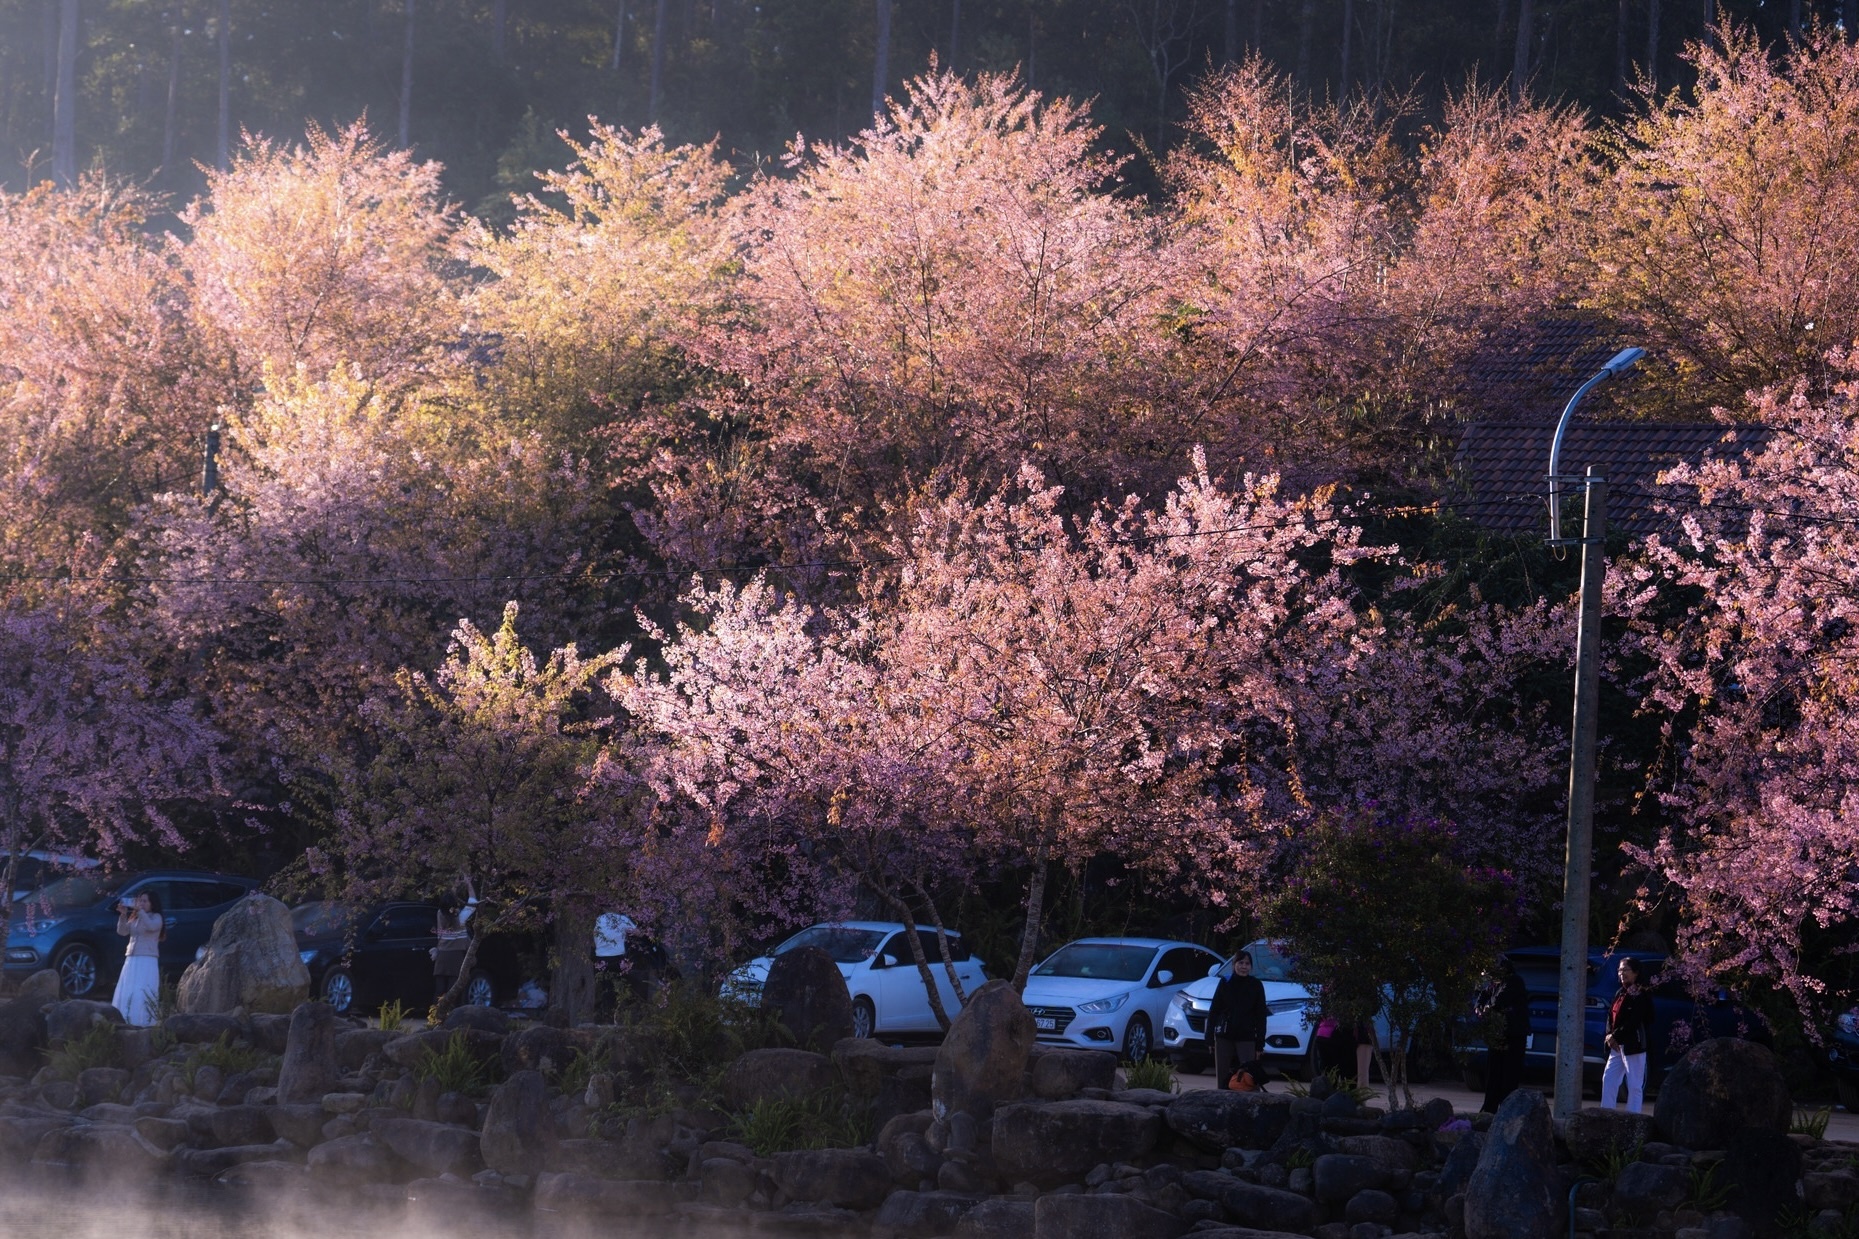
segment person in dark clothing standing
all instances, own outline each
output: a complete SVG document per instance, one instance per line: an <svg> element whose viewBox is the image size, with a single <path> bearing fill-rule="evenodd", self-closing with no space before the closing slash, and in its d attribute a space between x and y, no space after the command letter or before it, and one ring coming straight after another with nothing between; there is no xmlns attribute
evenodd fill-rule
<svg viewBox="0 0 1859 1239"><path fill-rule="evenodd" d="M1479 1006L1478 1013L1481 1017L1497 1017L1496 1038L1487 1055L1487 1088L1482 1106L1485 1113L1495 1113L1499 1106L1521 1083L1529 1032L1530 1014L1529 996L1524 981L1509 958L1502 957L1496 986Z"/></svg>
<svg viewBox="0 0 1859 1239"><path fill-rule="evenodd" d="M1623 958L1617 966L1620 988L1610 1006L1605 1040L1608 1056L1602 1078L1601 1107L1612 1110L1618 1104L1619 1088L1624 1077L1627 1087L1627 1109L1634 1114L1642 1113L1647 1058L1655 1015L1651 997L1640 986L1640 965L1636 959Z"/></svg>
<svg viewBox="0 0 1859 1239"><path fill-rule="evenodd" d="M1243 951L1235 956L1230 973L1218 983L1210 1005L1209 1029L1214 1048L1215 1070L1218 1087L1226 1088L1238 1068L1255 1061L1264 1043L1268 1013L1263 983L1251 974L1253 963L1251 956Z"/></svg>

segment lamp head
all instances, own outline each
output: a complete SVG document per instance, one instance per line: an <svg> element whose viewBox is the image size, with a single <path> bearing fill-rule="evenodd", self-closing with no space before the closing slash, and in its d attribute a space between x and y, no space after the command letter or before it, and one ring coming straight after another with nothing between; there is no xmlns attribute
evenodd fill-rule
<svg viewBox="0 0 1859 1239"><path fill-rule="evenodd" d="M1629 370L1642 358L1646 355L1644 349L1636 347L1629 347L1620 351L1603 366L1604 373L1610 378L1617 378Z"/></svg>

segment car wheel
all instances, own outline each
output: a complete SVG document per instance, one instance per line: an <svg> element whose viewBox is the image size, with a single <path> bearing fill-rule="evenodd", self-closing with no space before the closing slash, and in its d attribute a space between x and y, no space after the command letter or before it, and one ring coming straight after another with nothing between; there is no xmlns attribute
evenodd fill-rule
<svg viewBox="0 0 1859 1239"><path fill-rule="evenodd" d="M99 988L101 977L100 961L96 949L84 943L73 943L60 950L53 958L52 967L59 975L64 997L71 999L91 998Z"/></svg>
<svg viewBox="0 0 1859 1239"><path fill-rule="evenodd" d="M466 986L462 1000L462 1005L470 1006L491 1007L494 1003L494 983L488 974L480 970L473 972Z"/></svg>
<svg viewBox="0 0 1859 1239"><path fill-rule="evenodd" d="M868 1039L875 1035L876 1018L874 1005L868 997L860 996L852 1002L852 1037L860 1039Z"/></svg>
<svg viewBox="0 0 1859 1239"><path fill-rule="evenodd" d="M353 978L346 968L333 967L325 972L320 987L321 1000L339 1015L347 1015L354 1005L355 989Z"/></svg>
<svg viewBox="0 0 1859 1239"><path fill-rule="evenodd" d="M1322 1073L1320 1066L1314 1037L1301 1061L1300 1072L1301 1080L1307 1084L1315 1082Z"/></svg>
<svg viewBox="0 0 1859 1239"><path fill-rule="evenodd" d="M1139 1013L1132 1016L1127 1026L1123 1044L1123 1059L1131 1063L1140 1063L1148 1058L1153 1047L1152 1032L1147 1016Z"/></svg>

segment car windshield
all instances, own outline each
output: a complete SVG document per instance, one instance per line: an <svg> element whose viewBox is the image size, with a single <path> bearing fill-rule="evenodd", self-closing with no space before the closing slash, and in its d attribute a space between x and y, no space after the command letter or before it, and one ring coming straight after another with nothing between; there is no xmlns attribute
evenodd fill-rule
<svg viewBox="0 0 1859 1239"><path fill-rule="evenodd" d="M91 906L109 897L115 889L114 885L83 876L68 876L49 883L34 895L31 902L36 905L66 910Z"/></svg>
<svg viewBox="0 0 1859 1239"><path fill-rule="evenodd" d="M290 911L294 930L299 936L314 937L346 932L354 921L354 912L348 905L335 901L317 901L298 906Z"/></svg>
<svg viewBox="0 0 1859 1239"><path fill-rule="evenodd" d="M1254 962L1251 975L1263 981L1292 982L1296 980L1292 973L1292 962L1271 943L1259 940L1246 947Z"/></svg>
<svg viewBox="0 0 1859 1239"><path fill-rule="evenodd" d="M1099 943L1074 943L1061 949L1039 966L1034 975L1043 976L1087 978L1124 981L1143 980L1156 953L1155 947Z"/></svg>
<svg viewBox="0 0 1859 1239"><path fill-rule="evenodd" d="M862 929L840 926L818 925L804 930L779 945L772 953L778 955L804 947L816 947L825 951L837 963L856 963L871 958L886 935L883 931Z"/></svg>

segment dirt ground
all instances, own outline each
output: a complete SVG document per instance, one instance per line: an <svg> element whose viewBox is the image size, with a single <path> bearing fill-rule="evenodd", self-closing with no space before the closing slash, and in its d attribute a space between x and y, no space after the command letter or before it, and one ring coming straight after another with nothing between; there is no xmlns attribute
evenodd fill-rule
<svg viewBox="0 0 1859 1239"><path fill-rule="evenodd" d="M1457 1079L1447 1079L1413 1087L1416 1100L1422 1102L1435 1097L1447 1099L1456 1112L1475 1112L1480 1108L1483 1094L1469 1091ZM1831 1113L1825 1139L1832 1141L1859 1143L1859 1115L1836 1106ZM1210 1070L1202 1074L1182 1074L1177 1077L1182 1091L1212 1088L1217 1085L1213 1074ZM1267 1085L1267 1092L1284 1092L1289 1085L1279 1080ZM1380 1106L1387 1105L1385 1092L1378 1083L1375 1088L1381 1095L1369 1104ZM1526 1084L1548 1094L1550 1087L1546 1082ZM1653 1106L1654 1097L1648 1096L1647 1102L1648 1111ZM1819 1108L1827 1103L1817 1103L1811 1108ZM1586 1104L1596 1104L1591 1096Z"/></svg>

